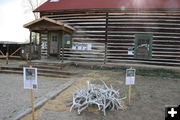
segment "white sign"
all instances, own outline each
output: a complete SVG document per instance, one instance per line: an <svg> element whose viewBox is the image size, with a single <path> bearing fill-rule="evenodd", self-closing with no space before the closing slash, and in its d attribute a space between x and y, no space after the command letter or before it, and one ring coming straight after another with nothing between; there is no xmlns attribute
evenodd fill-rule
<svg viewBox="0 0 180 120"><path fill-rule="evenodd" d="M128 55L134 55L134 48L128 48Z"/></svg>
<svg viewBox="0 0 180 120"><path fill-rule="evenodd" d="M79 50L88 51L92 49L92 44L88 43L73 43L72 48L74 50Z"/></svg>
<svg viewBox="0 0 180 120"><path fill-rule="evenodd" d="M134 85L135 83L135 69L126 69L126 83L124 84L129 85Z"/></svg>
<svg viewBox="0 0 180 120"><path fill-rule="evenodd" d="M37 68L30 68L24 67L23 70L24 84L24 89L37 89L37 84L38 86L37 81Z"/></svg>
<svg viewBox="0 0 180 120"><path fill-rule="evenodd" d="M46 41L42 41L41 45L41 49L47 49L47 42Z"/></svg>

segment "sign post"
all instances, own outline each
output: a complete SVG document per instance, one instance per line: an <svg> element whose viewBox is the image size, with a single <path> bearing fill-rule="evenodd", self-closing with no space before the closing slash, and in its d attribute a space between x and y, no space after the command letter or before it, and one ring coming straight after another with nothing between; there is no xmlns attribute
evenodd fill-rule
<svg viewBox="0 0 180 120"><path fill-rule="evenodd" d="M126 85L128 85L128 103L130 106L131 102L131 95L132 91L131 93L132 89L131 91L132 87L132 85L136 84L135 83L135 69L129 68L131 69L126 69Z"/></svg>
<svg viewBox="0 0 180 120"><path fill-rule="evenodd" d="M33 89L30 90L31 94L31 98L32 110L32 120L35 120L35 115L34 102L34 93Z"/></svg>
<svg viewBox="0 0 180 120"><path fill-rule="evenodd" d="M129 85L128 90L128 103L130 106L131 102L131 89L132 85Z"/></svg>
<svg viewBox="0 0 180 120"><path fill-rule="evenodd" d="M32 120L35 120L35 115L34 100L35 102L34 97L34 89L37 89L37 68L32 68L32 66L28 67L30 68L24 67L23 70L24 84L24 89L29 89L30 91L31 98L32 110Z"/></svg>

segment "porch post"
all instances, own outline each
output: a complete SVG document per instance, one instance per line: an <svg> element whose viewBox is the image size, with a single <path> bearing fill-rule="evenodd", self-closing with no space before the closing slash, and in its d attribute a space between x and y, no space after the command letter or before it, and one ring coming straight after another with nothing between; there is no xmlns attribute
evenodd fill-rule
<svg viewBox="0 0 180 120"><path fill-rule="evenodd" d="M29 53L29 59L31 64L32 55L31 50L32 52L32 44L31 46L32 42L32 31L30 29L30 40Z"/></svg>
<svg viewBox="0 0 180 120"><path fill-rule="evenodd" d="M62 66L64 62L64 27L63 25L62 38L62 43L61 41L62 45L61 44L62 48L62 54L61 52L62 56L61 61Z"/></svg>
<svg viewBox="0 0 180 120"><path fill-rule="evenodd" d="M8 64L9 54L9 44L7 44L6 47L7 48L6 53L6 64Z"/></svg>
<svg viewBox="0 0 180 120"><path fill-rule="evenodd" d="M38 54L38 58L41 59L41 46L42 42L41 38L42 40L41 31L39 34L39 41Z"/></svg>

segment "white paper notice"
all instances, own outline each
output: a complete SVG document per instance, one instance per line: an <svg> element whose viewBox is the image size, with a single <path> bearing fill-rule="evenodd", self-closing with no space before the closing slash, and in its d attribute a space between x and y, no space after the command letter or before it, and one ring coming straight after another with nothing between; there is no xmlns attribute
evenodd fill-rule
<svg viewBox="0 0 180 120"><path fill-rule="evenodd" d="M37 89L37 84L38 86L37 81L37 68L28 68L24 67L23 70L24 84L24 89Z"/></svg>
<svg viewBox="0 0 180 120"><path fill-rule="evenodd" d="M88 43L73 43L72 48L73 50L77 50L88 51L92 50L92 44Z"/></svg>
<svg viewBox="0 0 180 120"><path fill-rule="evenodd" d="M132 51L128 51L128 55L134 55L134 52Z"/></svg>
<svg viewBox="0 0 180 120"><path fill-rule="evenodd" d="M134 48L128 48L128 55L134 55Z"/></svg>
<svg viewBox="0 0 180 120"><path fill-rule="evenodd" d="M135 69L127 69L126 72L126 80L125 84L128 85L134 85L135 83Z"/></svg>

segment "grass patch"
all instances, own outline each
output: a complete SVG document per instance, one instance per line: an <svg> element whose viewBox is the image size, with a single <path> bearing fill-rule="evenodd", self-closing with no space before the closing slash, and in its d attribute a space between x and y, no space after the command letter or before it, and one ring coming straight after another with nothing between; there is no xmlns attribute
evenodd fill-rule
<svg viewBox="0 0 180 120"><path fill-rule="evenodd" d="M150 70L144 69L137 69L136 74L137 75L145 76L154 77L161 77L176 78L180 78L180 72L178 72L174 70L160 69L148 69Z"/></svg>

